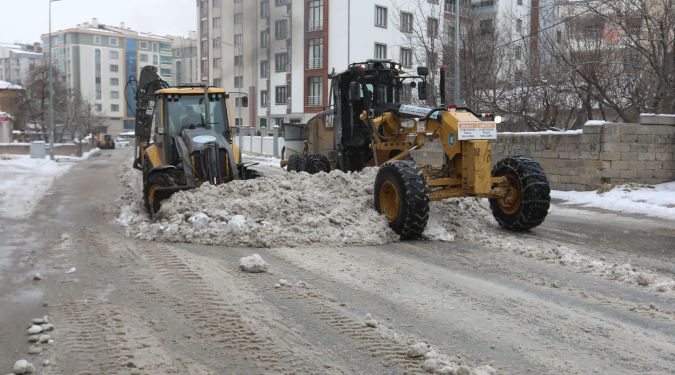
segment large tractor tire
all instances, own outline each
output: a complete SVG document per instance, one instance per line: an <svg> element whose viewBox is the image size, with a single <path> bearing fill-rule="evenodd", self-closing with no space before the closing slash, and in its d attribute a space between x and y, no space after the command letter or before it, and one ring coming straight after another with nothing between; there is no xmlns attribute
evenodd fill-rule
<svg viewBox="0 0 675 375"><path fill-rule="evenodd" d="M294 154L289 157L287 167L287 171L292 172L290 171L300 172L305 171L307 160L307 159L304 155L300 154Z"/></svg>
<svg viewBox="0 0 675 375"><path fill-rule="evenodd" d="M144 175L143 188L144 205L152 218L161 209L161 201L168 198L171 194L170 192L157 190L159 188L176 186L176 183L174 177L168 174L159 172L161 173L153 173L148 175Z"/></svg>
<svg viewBox="0 0 675 375"><path fill-rule="evenodd" d="M489 199L493 215L501 227L514 231L525 231L540 225L546 218L550 204L550 186L544 171L540 164L528 156L519 155L508 157L498 162L493 168L492 175L496 177L505 176L509 183L505 197Z"/></svg>
<svg viewBox="0 0 675 375"><path fill-rule="evenodd" d="M374 194L374 202L376 210L386 216L392 229L404 239L416 239L421 236L426 226L429 216L429 199L426 185L423 177L414 164L404 161L394 161L381 166L375 181Z"/></svg>
<svg viewBox="0 0 675 375"><path fill-rule="evenodd" d="M308 156L305 167L305 171L311 174L315 174L320 172L324 172L328 173L331 171L331 167L330 163L328 159L325 155L319 154L313 154Z"/></svg>

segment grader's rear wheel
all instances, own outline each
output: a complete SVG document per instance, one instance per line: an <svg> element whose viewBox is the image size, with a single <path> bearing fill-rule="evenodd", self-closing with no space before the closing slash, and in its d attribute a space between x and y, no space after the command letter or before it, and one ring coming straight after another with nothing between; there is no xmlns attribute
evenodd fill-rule
<svg viewBox="0 0 675 375"><path fill-rule="evenodd" d="M550 187L546 176L540 164L528 156L512 156L502 160L495 165L492 172L493 176L504 176L508 182L504 197L490 199L490 204L493 215L501 227L515 231L525 231L540 225L547 215L550 204Z"/></svg>
<svg viewBox="0 0 675 375"><path fill-rule="evenodd" d="M330 162L326 156L321 154L314 154L307 156L307 159L305 167L305 171L311 174L315 174L320 172L324 172L329 173L331 170Z"/></svg>
<svg viewBox="0 0 675 375"><path fill-rule="evenodd" d="M294 154L289 157L287 167L287 171L291 172L289 171L301 172L305 170L305 166L307 161L307 159L304 155L300 154Z"/></svg>
<svg viewBox="0 0 675 375"><path fill-rule="evenodd" d="M375 182L374 195L374 202L376 210L386 216L392 229L404 239L415 239L421 236L426 226L429 215L429 201L426 184L422 176L416 169L414 164L403 161L395 161L383 165L378 172Z"/></svg>

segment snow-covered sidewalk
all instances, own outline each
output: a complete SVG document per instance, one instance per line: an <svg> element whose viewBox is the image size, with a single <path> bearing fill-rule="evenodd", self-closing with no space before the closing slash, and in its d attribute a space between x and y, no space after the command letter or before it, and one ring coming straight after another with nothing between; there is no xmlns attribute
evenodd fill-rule
<svg viewBox="0 0 675 375"><path fill-rule="evenodd" d="M70 162L59 162L46 159L32 159L26 155L17 155L1 154L0 159L0 218L13 219L23 219L29 216L43 197L53 185L54 181L67 172L74 164ZM99 149L93 149L80 158L74 157L58 157L67 161L77 161L84 160L97 153Z"/></svg>
<svg viewBox="0 0 675 375"><path fill-rule="evenodd" d="M591 191L587 192L569 191L552 191L551 194L553 198L564 200L566 204L574 204L604 209L629 214L641 214L662 219L675 220L675 181L652 186L631 184L615 186L611 190L604 192Z"/></svg>

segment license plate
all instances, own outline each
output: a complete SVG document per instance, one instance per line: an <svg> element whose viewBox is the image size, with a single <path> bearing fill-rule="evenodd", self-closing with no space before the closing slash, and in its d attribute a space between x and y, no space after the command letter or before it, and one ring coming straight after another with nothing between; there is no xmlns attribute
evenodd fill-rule
<svg viewBox="0 0 675 375"><path fill-rule="evenodd" d="M497 130L495 122L484 122L481 121L477 122L458 122L458 140L493 139L497 139Z"/></svg>

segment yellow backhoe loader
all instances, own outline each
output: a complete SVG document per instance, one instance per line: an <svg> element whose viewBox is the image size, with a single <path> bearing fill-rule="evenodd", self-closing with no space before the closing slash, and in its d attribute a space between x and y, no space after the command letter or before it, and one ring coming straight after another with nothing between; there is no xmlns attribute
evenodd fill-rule
<svg viewBox="0 0 675 375"><path fill-rule="evenodd" d="M136 120L135 125L136 147L133 167L143 172L143 195L144 203L151 216L158 212L162 201L177 191L196 188L205 183L218 184L225 183L238 179L256 178L260 175L255 171L248 168L254 164L245 165L242 161L240 149L232 142L231 119L228 104L229 95L223 89L196 84L172 87L159 76L155 66L146 66L142 70L136 85ZM247 107L247 97L242 97L242 105ZM131 76L129 81L132 85L134 81Z"/></svg>

